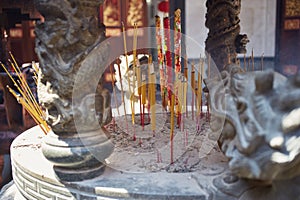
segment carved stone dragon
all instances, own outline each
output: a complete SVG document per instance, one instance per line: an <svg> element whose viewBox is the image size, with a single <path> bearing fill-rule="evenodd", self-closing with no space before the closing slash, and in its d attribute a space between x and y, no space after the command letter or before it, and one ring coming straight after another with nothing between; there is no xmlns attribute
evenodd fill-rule
<svg viewBox="0 0 300 200"><path fill-rule="evenodd" d="M249 41L247 35L243 34L240 34L239 16L241 7L241 0L207 0L206 4L207 8L206 20L205 24L209 31L208 36L205 42L206 50L211 56L220 71L224 68L227 63L234 63L238 53L246 53L246 45Z"/></svg>
<svg viewBox="0 0 300 200"><path fill-rule="evenodd" d="M36 51L38 55L40 64L40 70L38 86L38 96L41 105L46 112L46 121L53 130L44 138L44 142L42 146L43 153L46 158L53 163L56 174L60 180L75 181L92 178L102 173L104 166L101 162L111 154L113 150L113 146L109 141L107 134L102 126L110 122L112 118L109 93L103 86L101 75L102 76L107 65L109 44L105 42L105 27L98 22L98 9L103 0L35 0L35 5L45 20L37 24L35 29L36 35Z"/></svg>
<svg viewBox="0 0 300 200"><path fill-rule="evenodd" d="M36 49L39 59L41 68L41 72L39 88L39 96L40 102L47 112L47 120L54 132L76 132L73 119L74 115L81 115L80 110L72 111L72 96L74 81L79 68L82 67L83 62L86 58L100 42L105 39L105 31L104 27L99 26L97 18L98 14L96 9L102 1L101 0L91 1L86 0L82 1L75 1L71 0L67 1L53 0L55 1L40 0L36 0L35 4L40 13L44 16L45 21L37 24L35 31L36 33ZM102 49L102 56L95 58L95 62L83 63L91 66L88 69L92 72L85 73L101 73L100 69L105 67L106 59L108 56L107 49ZM103 99L110 98L102 85L100 80L97 90L96 95L100 97L95 99L99 101L95 105L102 105ZM99 123L103 125L111 120L111 114L103 111L110 112L109 109L105 109L101 107L102 111L97 112L102 114L98 116ZM88 81L84 80L82 83L83 91L82 97L94 94L95 91L90 91ZM106 105L110 109L110 104ZM104 115L108 118L103 119Z"/></svg>
<svg viewBox="0 0 300 200"><path fill-rule="evenodd" d="M210 92L211 104L211 109L214 116L214 123L211 124L214 130L222 129L220 137L218 141L221 149L229 159L229 168L236 174L241 177L266 181L278 180L291 178L300 174L300 72L295 76L288 79L277 73L272 71L243 72L236 64L226 65L226 70L221 72L221 78L205 80ZM225 118L224 127L217 123Z"/></svg>

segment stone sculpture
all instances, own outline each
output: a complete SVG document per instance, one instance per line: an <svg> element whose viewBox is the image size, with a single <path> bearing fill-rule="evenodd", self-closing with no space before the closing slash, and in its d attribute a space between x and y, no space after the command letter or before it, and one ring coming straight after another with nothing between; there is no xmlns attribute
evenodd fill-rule
<svg viewBox="0 0 300 200"><path fill-rule="evenodd" d="M290 179L300 174L300 162L299 158L300 152L300 73L288 79L277 73L272 71L243 72L238 66L234 64L226 65L226 70L221 72L221 78L206 80L206 84L210 88L211 106L212 112L215 118L212 128L216 130L222 128L222 132L218 141L221 149L230 160L229 167L234 173L243 178L263 180L269 182L275 180ZM225 116L225 123L223 128L218 121Z"/></svg>
<svg viewBox="0 0 300 200"><path fill-rule="evenodd" d="M246 34L240 34L239 15L241 7L241 0L208 0L206 3L207 8L206 19L205 25L209 30L208 36L205 42L205 46L206 50L211 56L220 71L222 71L227 63L234 63L238 53L246 53L246 45L249 41Z"/></svg>
<svg viewBox="0 0 300 200"><path fill-rule="evenodd" d="M101 75L105 69L109 45L99 45L105 38L105 27L98 24L98 8L102 0L72 0L64 1L56 0L52 1L42 0L35 0L35 6L44 17L45 21L36 25L36 51L39 58L41 71L38 87L39 100L47 114L46 119L54 133L49 133L43 146L43 152L46 158L54 163L55 169L58 176L64 180L79 180L93 177L99 174L103 167L102 163L91 154L87 148L90 146L102 155L101 160L109 156L112 151L112 146L108 141L107 137L101 128L101 126L111 121L110 93L102 87L102 81L91 75L97 74ZM74 88L75 80L81 83ZM74 97L74 90L80 91ZM96 88L93 92L93 84L96 84ZM73 174L73 169L77 169L77 173ZM84 176L80 176L81 170ZM80 71L83 67L85 71ZM90 77L89 81L85 77Z"/></svg>

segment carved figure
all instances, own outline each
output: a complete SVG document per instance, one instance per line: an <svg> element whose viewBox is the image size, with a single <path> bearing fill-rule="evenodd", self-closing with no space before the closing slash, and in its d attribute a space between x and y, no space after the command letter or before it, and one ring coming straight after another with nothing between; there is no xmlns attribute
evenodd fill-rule
<svg viewBox="0 0 300 200"><path fill-rule="evenodd" d="M104 28L98 25L97 16L97 7L100 4L101 0L91 1L62 1L56 0L52 1L40 0L36 0L35 3L37 8L45 18L45 22L37 24L36 29L36 51L39 58L41 69L41 76L39 87L40 102L46 110L48 114L47 122L50 124L54 132L65 132L66 128L70 132L77 132L73 121L72 102L72 96L74 81L77 71L81 66L82 62L86 57L99 43L105 39L104 32ZM94 58L98 61L89 64L95 64L89 68L96 73L100 73L97 69L105 67L105 55L99 58ZM88 95L95 92L89 90L86 81L82 83L86 86L83 96ZM111 115L106 113L107 119L100 118L100 124L111 120ZM97 91L100 96L103 89L101 81L100 82ZM95 102L97 103L102 104L102 102ZM107 95L103 97L107 98Z"/></svg>
<svg viewBox="0 0 300 200"><path fill-rule="evenodd" d="M208 36L205 42L206 46L206 50L211 56L220 71L222 71L226 64L230 63L234 63L237 53L246 53L246 45L249 41L246 34L240 35L239 15L241 7L241 0L207 0L206 4L207 8L206 20L205 24L209 31Z"/></svg>
<svg viewBox="0 0 300 200"><path fill-rule="evenodd" d="M47 122L51 127L53 131L48 134L44 139L42 147L43 153L46 158L54 164L54 169L59 179L70 181L75 181L89 179L99 175L103 172L104 166L102 162L113 152L113 146L110 142L106 132L100 127L111 121L110 93L103 86L101 77L107 65L108 53L109 45L104 42L105 38L105 30L104 26L99 25L97 20L99 4L103 2L102 0L65 0L67 1L55 0L51 1L45 0L35 0L35 6L45 18L45 21L37 24L36 29L36 51L38 55L40 64L40 71L38 87L38 92L39 100L47 115Z"/></svg>
<svg viewBox="0 0 300 200"><path fill-rule="evenodd" d="M226 70L221 72L221 80L217 78L204 81L210 89L211 105L211 109L216 122L225 116L225 123L223 128L219 123L213 123L212 126L215 130L222 129L220 137L218 141L221 149L229 159L229 168L236 174L241 177L268 181L284 179L288 179L300 174L300 144L300 74L288 79L277 73L269 71L243 72L238 66L232 64L226 66Z"/></svg>

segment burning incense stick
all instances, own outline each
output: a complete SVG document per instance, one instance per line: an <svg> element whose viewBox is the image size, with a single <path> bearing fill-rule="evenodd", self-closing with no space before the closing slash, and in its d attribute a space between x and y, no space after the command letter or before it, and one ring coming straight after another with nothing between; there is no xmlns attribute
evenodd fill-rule
<svg viewBox="0 0 300 200"><path fill-rule="evenodd" d="M123 39L124 49L126 64L126 73L128 74L127 77L128 85L129 89L129 93L132 94L131 89L130 81L129 72L128 56L127 53L127 45L125 31L125 27L123 22L122 21L122 25ZM126 119L127 133L129 131L128 126L128 124ZM131 111L132 109L133 111L132 105L130 100ZM124 110L126 110L125 105L125 101L124 104ZM125 115L125 120L126 118L127 119L126 112Z"/></svg>
<svg viewBox="0 0 300 200"><path fill-rule="evenodd" d="M34 106L36 111L37 111L42 117L43 113L40 108L38 104L35 99L34 94L33 96L32 92L27 83L24 76L23 76L21 71L16 62L12 54L10 52L10 55L12 58L14 62L13 64L9 59L9 61L18 78L18 82L20 87L21 87L24 92L22 95L25 98L29 100L32 104L32 106Z"/></svg>
<svg viewBox="0 0 300 200"><path fill-rule="evenodd" d="M180 127L181 121L181 110L180 105L181 107L181 103L179 100L178 102L179 92L178 90L181 84L180 75L182 71L181 60L181 10L179 9L177 9L174 14L175 18L174 16L174 47L175 53L174 57L175 63L175 86L176 84L175 91L175 101L176 107L177 123L178 127Z"/></svg>
<svg viewBox="0 0 300 200"><path fill-rule="evenodd" d="M174 34L174 38L175 62L175 71L176 73L180 73L182 71L181 66L181 10L179 9L177 9L174 14L174 30L175 28Z"/></svg>
<svg viewBox="0 0 300 200"><path fill-rule="evenodd" d="M181 129L182 127L182 123L183 111L184 95L184 91L182 78L183 79L185 78L181 76L179 77L178 86L178 102L177 106L178 112L178 125Z"/></svg>
<svg viewBox="0 0 300 200"><path fill-rule="evenodd" d="M182 76L181 83L182 93L181 97L182 101L182 113L181 126L181 130L184 131L184 118L185 114L187 111L187 100L186 102L187 96L187 82L184 76Z"/></svg>
<svg viewBox="0 0 300 200"><path fill-rule="evenodd" d="M188 82L188 64L187 55L185 55L185 60L184 71L184 75L186 83ZM185 99L185 101L187 96L188 94L188 88L186 88L185 92L184 90ZM185 107L187 110L187 102L186 100L185 102ZM188 117L188 112L186 109L186 117Z"/></svg>
<svg viewBox="0 0 300 200"><path fill-rule="evenodd" d="M212 78L211 77L211 56L209 53L208 58L208 79ZM209 106L209 93L208 91L206 106L207 104L207 116L208 122L210 119L210 115L209 111L210 113Z"/></svg>
<svg viewBox="0 0 300 200"><path fill-rule="evenodd" d="M148 62L149 68L149 93L150 103L151 121L151 128L153 132L153 136L155 136L156 124L156 114L155 110L156 96L155 97L156 93L155 88L156 83L156 79L155 75L154 66L152 62L152 57L150 54L149 59L149 64Z"/></svg>
<svg viewBox="0 0 300 200"><path fill-rule="evenodd" d="M156 23L156 37L157 47L158 61L160 72L160 85L161 91L162 107L164 111L165 109L165 97L164 93L165 87L165 71L163 61L164 63L164 56L162 50L162 43L161 26L160 17L158 16L155 17Z"/></svg>
<svg viewBox="0 0 300 200"><path fill-rule="evenodd" d="M19 104L21 104L30 115L37 125L39 125L42 130L46 136L50 129L47 124L38 114L26 101L26 99L17 94L13 89L8 86L6 87L8 88L10 93L15 97Z"/></svg>
<svg viewBox="0 0 300 200"><path fill-rule="evenodd" d="M170 21L168 17L165 17L163 21L164 23L164 28L165 46L166 66L167 82L167 86L169 101L171 101L171 96L173 88L173 79L172 75L173 71L172 64L172 60L170 48L171 48L170 37Z"/></svg>
<svg viewBox="0 0 300 200"><path fill-rule="evenodd" d="M192 63L191 79L192 95L191 110L192 108L192 120L194 120L194 100L195 84L195 74L194 63Z"/></svg>
<svg viewBox="0 0 300 200"><path fill-rule="evenodd" d="M146 98L146 76L144 73L142 76L141 91L141 97L142 111L141 116L142 114L142 122L141 120L143 130L144 130L144 126L145 114Z"/></svg>
<svg viewBox="0 0 300 200"><path fill-rule="evenodd" d="M8 86L7 86L9 91L17 100L24 108L30 115L37 124L41 127L42 131L46 134L51 130L49 126L47 124L44 118L44 114L43 112L36 101L26 81L22 75L21 71L16 62L12 54L10 54L14 62L13 64L12 62L12 66L19 80L15 80L10 73L2 63L1 64L2 67L9 77L19 92L21 94L17 94L13 89Z"/></svg>
<svg viewBox="0 0 300 200"><path fill-rule="evenodd" d="M117 99L116 92L114 84L115 84L114 79L113 65L110 65L110 69L112 84L113 93L114 97L115 105L117 109L118 115L120 115L120 112L119 111Z"/></svg>
<svg viewBox="0 0 300 200"><path fill-rule="evenodd" d="M202 94L203 96L202 89L203 76L204 72L204 59L205 58L201 59L200 66L200 82L199 80L200 86L199 85L200 91L200 117L202 117L203 113L203 101Z"/></svg>
<svg viewBox="0 0 300 200"><path fill-rule="evenodd" d="M121 92L122 104L124 105L123 108L124 106L124 111L125 117L126 119L126 111L125 102L124 98L125 100L124 94L124 90L122 81L122 77L120 64L120 60L118 58L117 63L119 74L120 84L121 88Z"/></svg>

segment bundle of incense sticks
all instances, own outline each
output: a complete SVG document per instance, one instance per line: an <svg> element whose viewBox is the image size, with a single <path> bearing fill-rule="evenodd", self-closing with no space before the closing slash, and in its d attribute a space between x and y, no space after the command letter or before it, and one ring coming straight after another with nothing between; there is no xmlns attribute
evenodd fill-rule
<svg viewBox="0 0 300 200"><path fill-rule="evenodd" d="M158 16L155 17L156 23L156 34L157 50L158 62L160 73L160 84L161 92L162 106L165 111L165 104L166 106L165 100L166 102L164 93L165 89L165 76L164 61L164 57L162 49L162 41L161 28L161 24L160 17Z"/></svg>
<svg viewBox="0 0 300 200"><path fill-rule="evenodd" d="M175 49L174 47L175 53L175 72L177 73L181 73L181 39L181 19L180 14L181 16L181 10L179 9L178 8L175 12L174 25L175 31L174 39L174 43Z"/></svg>
<svg viewBox="0 0 300 200"><path fill-rule="evenodd" d="M155 87L156 83L156 79L155 75L154 66L152 62L152 57L150 54L148 63L149 69L149 89L148 87L149 93L150 103L151 121L151 128L153 132L153 136L155 136L156 122L156 114L155 110L156 96L155 97L156 93Z"/></svg>
<svg viewBox="0 0 300 200"><path fill-rule="evenodd" d="M7 86L9 91L17 100L24 108L30 115L33 119L40 127L45 134L49 133L50 129L51 130L45 120L45 114L40 107L36 100L19 67L11 52L9 52L11 58L12 58L13 62L10 62L11 65L14 71L17 76L17 79L13 78L12 75L4 65L2 62L1 65L17 89L17 91L14 90L8 86Z"/></svg>
<svg viewBox="0 0 300 200"><path fill-rule="evenodd" d="M177 124L180 128L181 122L181 108L179 104L181 104L182 103L178 101L179 94L180 95L178 90L181 85L181 76L178 74L181 74L182 70L181 63L181 10L179 9L177 9L174 14L175 14L174 21L174 30L175 28L174 35L174 46L175 54L174 58L175 62L175 83L176 87L174 88L175 90L175 98L176 110L177 120Z"/></svg>
<svg viewBox="0 0 300 200"><path fill-rule="evenodd" d="M173 70L172 65L172 60L170 48L171 48L170 35L170 22L169 17L165 17L163 20L164 26L165 47L166 66L167 82L167 86L169 101L171 101L172 92L173 88L173 79L172 74Z"/></svg>

